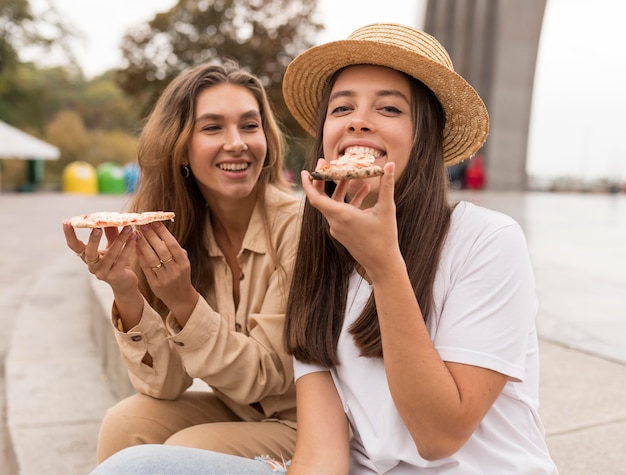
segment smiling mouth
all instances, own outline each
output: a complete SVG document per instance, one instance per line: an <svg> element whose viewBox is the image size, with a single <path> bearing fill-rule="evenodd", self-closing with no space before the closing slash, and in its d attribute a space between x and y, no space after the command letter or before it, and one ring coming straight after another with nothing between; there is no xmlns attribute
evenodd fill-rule
<svg viewBox="0 0 626 475"><path fill-rule="evenodd" d="M248 169L250 166L250 164L246 162L240 162L238 163L222 163L218 165L218 168L224 171L235 172L243 171Z"/></svg>
<svg viewBox="0 0 626 475"><path fill-rule="evenodd" d="M344 149L343 155L348 155L352 154L359 155L371 155L375 158L378 158L384 155L381 151L369 147L359 146L351 146Z"/></svg>

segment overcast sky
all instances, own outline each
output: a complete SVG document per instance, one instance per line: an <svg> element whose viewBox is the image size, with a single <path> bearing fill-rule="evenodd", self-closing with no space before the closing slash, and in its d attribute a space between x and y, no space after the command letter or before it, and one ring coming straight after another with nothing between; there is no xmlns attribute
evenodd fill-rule
<svg viewBox="0 0 626 475"><path fill-rule="evenodd" d="M626 77L626 29L623 24L626 14L626 0L548 0L545 14L536 73L527 164L529 174L548 178L555 177L591 178L608 177L626 181L626 141L622 139L626 129L626 89L623 85ZM85 33L84 42L76 44L76 53L86 75L91 77L119 65L121 61L119 45L122 36L128 29L151 19L155 13L166 10L176 4L175 0L51 0L74 28ZM356 28L375 21L390 21L422 26L425 0L319 0L319 20L327 27L318 40L322 42L343 39ZM46 0L31 0L34 8Z"/></svg>

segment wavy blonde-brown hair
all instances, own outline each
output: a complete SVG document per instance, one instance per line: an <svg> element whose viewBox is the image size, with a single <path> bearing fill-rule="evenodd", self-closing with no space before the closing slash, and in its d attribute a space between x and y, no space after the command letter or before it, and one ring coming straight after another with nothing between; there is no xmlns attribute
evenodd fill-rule
<svg viewBox="0 0 626 475"><path fill-rule="evenodd" d="M213 285L213 274L208 257L206 237L206 227L209 217L205 201L192 175L185 167L189 162L188 147L195 121L196 100L201 92L215 85L230 84L243 86L253 94L258 104L267 145L267 153L257 186L256 194L263 205L265 187L268 183L287 191L291 186L283 174L285 147L284 137L261 81L254 75L242 69L233 61L227 61L222 64L205 64L196 66L182 73L167 86L148 117L138 142L137 161L140 170L138 187L129 203L129 211L138 212L156 210L175 211L175 221L165 223L172 234L187 252L190 260L192 283L201 295L206 295L206 291ZM141 290L151 304L163 315L168 311L154 295L139 268L135 266L141 282ZM266 220L266 236L269 236L269 227Z"/></svg>

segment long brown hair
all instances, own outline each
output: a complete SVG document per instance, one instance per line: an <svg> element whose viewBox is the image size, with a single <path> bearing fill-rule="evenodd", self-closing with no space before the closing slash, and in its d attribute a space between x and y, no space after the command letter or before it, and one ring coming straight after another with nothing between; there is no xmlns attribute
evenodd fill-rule
<svg viewBox="0 0 626 475"><path fill-rule="evenodd" d="M410 81L414 136L408 164L395 186L395 196L399 246L405 261L414 291L425 319L433 307L432 289L442 246L449 227L451 211L447 194L447 176L443 159L442 137L445 119L440 103L429 89L417 79L407 76ZM320 212L307 202L304 207L302 227L292 283L288 301L285 334L286 349L300 361L320 364L329 367L339 364L337 356L337 345L344 319L349 277L354 269L355 261L343 246L331 237L328 224ZM382 343L373 293L363 312L350 329L361 354L368 357L382 357ZM323 155L322 132L331 89L340 71L329 82L318 110L315 146L309 165L313 170L317 158Z"/></svg>
<svg viewBox="0 0 626 475"><path fill-rule="evenodd" d="M236 62L228 60L222 64L205 64L196 66L182 73L167 86L148 117L139 139L137 157L140 173L139 185L129 204L129 211L167 210L175 212L175 221L165 223L172 234L187 252L190 260L192 285L204 296L213 283L213 274L208 257L206 237L206 226L209 218L205 201L189 169L183 166L189 163L188 147L195 121L196 99L201 92L213 86L226 83L243 86L253 94L259 106L263 129L267 142L267 153L257 186L257 196L263 205L265 185L271 184L287 191L291 186L284 177L283 170L285 147L284 136L275 116L263 85L257 77L241 69ZM150 289L141 270L134 266L141 281L140 289L151 304L163 315L168 311ZM266 219L266 236L270 234Z"/></svg>

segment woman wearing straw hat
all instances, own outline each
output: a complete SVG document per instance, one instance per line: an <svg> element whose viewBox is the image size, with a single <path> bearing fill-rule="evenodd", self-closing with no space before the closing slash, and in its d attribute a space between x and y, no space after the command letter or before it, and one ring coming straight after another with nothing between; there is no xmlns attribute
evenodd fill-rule
<svg viewBox="0 0 626 475"><path fill-rule="evenodd" d="M296 120L316 138L310 170L351 151L372 153L384 171L383 177L337 182L312 181L307 170L301 173L307 199L288 305L285 338L288 351L294 355L297 393L298 427L296 449L288 474L557 474L548 451L538 413L538 366L535 318L537 307L533 274L524 236L518 224L508 216L464 202L449 205L446 167L472 156L483 145L488 133L488 114L480 97L464 79L454 72L447 53L435 39L414 28L396 24L372 24L355 31L348 39L313 47L296 58L287 69L283 85L285 100ZM190 453L185 473L269 473L262 464L238 458L216 461L212 453ZM203 472L190 470L202 460ZM174 460L171 452L160 458Z"/></svg>

